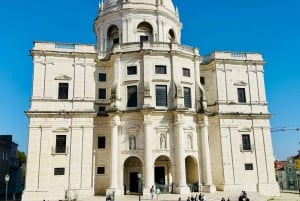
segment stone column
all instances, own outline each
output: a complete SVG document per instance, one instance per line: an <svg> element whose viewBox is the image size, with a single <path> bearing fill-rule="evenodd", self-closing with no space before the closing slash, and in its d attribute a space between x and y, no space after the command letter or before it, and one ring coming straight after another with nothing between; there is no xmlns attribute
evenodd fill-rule
<svg viewBox="0 0 300 201"><path fill-rule="evenodd" d="M202 187L202 191L207 192L215 192L216 190L215 186L212 183L211 165L210 152L209 148L208 131L208 117L205 115L204 115L201 124L200 122L201 130L201 139L202 145L203 161L203 165L204 173L203 177L204 181L204 185Z"/></svg>
<svg viewBox="0 0 300 201"><path fill-rule="evenodd" d="M186 183L186 179L185 162L185 141L184 137L183 126L184 122L182 118L183 114L177 114L177 122L175 122L174 127L174 133L176 138L175 153L176 176L176 182L175 180L176 188L175 190L177 194L178 193L183 194L191 192Z"/></svg>
<svg viewBox="0 0 300 201"><path fill-rule="evenodd" d="M116 192L115 193L115 194L119 194L120 193L118 187L118 169L119 171L118 164L118 146L119 148L118 141L118 131L120 123L120 117L118 114L114 114L112 118L111 125L111 143L110 152L111 162L110 167L111 165L110 180L110 186L108 190L107 189L108 193Z"/></svg>
<svg viewBox="0 0 300 201"><path fill-rule="evenodd" d="M152 138L153 138L151 134L152 134L152 125L151 116L148 112L147 114L144 114L144 134L145 146L144 153L145 157L144 172L144 190L143 190L146 194L149 193L149 190L154 183L154 168L152 154L152 143L150 142L153 142Z"/></svg>

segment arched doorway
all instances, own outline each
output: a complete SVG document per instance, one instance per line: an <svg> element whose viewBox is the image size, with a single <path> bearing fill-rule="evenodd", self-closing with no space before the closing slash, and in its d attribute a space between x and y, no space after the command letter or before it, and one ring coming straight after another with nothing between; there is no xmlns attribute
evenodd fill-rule
<svg viewBox="0 0 300 201"><path fill-rule="evenodd" d="M155 160L154 179L156 188L160 188L161 193L169 193L173 192L173 186L172 169L171 162L168 156L160 156Z"/></svg>
<svg viewBox="0 0 300 201"><path fill-rule="evenodd" d="M126 159L124 163L124 191L127 193L138 193L140 189L138 188L142 186L142 185L139 181L138 177L138 173L142 173L142 166L143 168L142 161L137 157L130 157Z"/></svg>
<svg viewBox="0 0 300 201"><path fill-rule="evenodd" d="M107 45L108 49L112 48L114 46L112 45L119 44L119 30L117 26L115 25L111 25L108 30L107 33Z"/></svg>
<svg viewBox="0 0 300 201"><path fill-rule="evenodd" d="M186 181L188 185L190 188L191 192L199 192L199 182L198 165L197 160L193 157L191 156L187 156L185 160L186 174Z"/></svg>
<svg viewBox="0 0 300 201"><path fill-rule="evenodd" d="M141 22L137 27L137 30L139 34L140 40L140 42L147 41L152 41L153 39L153 29L151 25L152 24L148 24L150 23L143 21L145 22Z"/></svg>

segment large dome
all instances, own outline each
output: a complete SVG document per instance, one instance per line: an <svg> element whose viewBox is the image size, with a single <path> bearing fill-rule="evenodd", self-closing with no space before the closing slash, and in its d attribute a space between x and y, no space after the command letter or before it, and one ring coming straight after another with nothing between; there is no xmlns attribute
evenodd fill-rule
<svg viewBox="0 0 300 201"><path fill-rule="evenodd" d="M165 7L168 10L175 12L174 6L172 2L172 0L103 0L103 9L105 9L110 8L110 7L119 5L123 3L140 4L156 5L158 4Z"/></svg>

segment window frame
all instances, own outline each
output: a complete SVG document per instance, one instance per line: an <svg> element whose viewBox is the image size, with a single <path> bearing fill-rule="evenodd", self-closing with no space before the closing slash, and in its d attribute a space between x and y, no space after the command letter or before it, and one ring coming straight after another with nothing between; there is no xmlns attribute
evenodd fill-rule
<svg viewBox="0 0 300 201"><path fill-rule="evenodd" d="M167 66L165 65L155 65L155 74L166 75L167 73Z"/></svg>
<svg viewBox="0 0 300 201"><path fill-rule="evenodd" d="M97 166L96 170L96 174L99 175L105 175L105 166Z"/></svg>
<svg viewBox="0 0 300 201"><path fill-rule="evenodd" d="M201 85L205 85L205 77L204 76L200 76L200 83Z"/></svg>
<svg viewBox="0 0 300 201"><path fill-rule="evenodd" d="M244 88L237 88L237 92L238 100L239 103L246 103L247 102L246 95L246 89Z"/></svg>
<svg viewBox="0 0 300 201"><path fill-rule="evenodd" d="M127 102L126 107L129 108L134 108L138 107L138 89L137 85L129 85L131 86L127 86ZM132 90L133 89L135 90Z"/></svg>
<svg viewBox="0 0 300 201"><path fill-rule="evenodd" d="M191 88L189 87L183 87L184 89L183 88L184 94L184 107L187 108L192 108L192 101Z"/></svg>
<svg viewBox="0 0 300 201"><path fill-rule="evenodd" d="M54 173L53 171L54 176L61 176L65 175L65 168L63 167L57 167L59 168L54 168Z"/></svg>
<svg viewBox="0 0 300 201"><path fill-rule="evenodd" d="M58 154L65 154L67 150L67 145L66 147L67 141L67 136L65 135L56 135L55 144L55 153Z"/></svg>
<svg viewBox="0 0 300 201"><path fill-rule="evenodd" d="M105 149L106 147L106 137L104 136L98 136L97 141L97 148L100 149Z"/></svg>
<svg viewBox="0 0 300 201"><path fill-rule="evenodd" d="M250 134L242 134L242 150L245 151L250 151L252 150L251 143L251 139Z"/></svg>
<svg viewBox="0 0 300 201"><path fill-rule="evenodd" d="M168 98L167 94L168 90L167 85L155 85L155 90L156 106L159 107L167 107L168 105ZM160 88L162 93L160 95L159 89L160 91ZM161 96L163 99L160 99ZM163 95L164 97L162 97ZM163 93L165 94L162 94Z"/></svg>
<svg viewBox="0 0 300 201"><path fill-rule="evenodd" d="M253 163L246 163L245 162L244 167L246 171L250 170L254 170L254 168Z"/></svg>
<svg viewBox="0 0 300 201"><path fill-rule="evenodd" d="M119 37L115 37L117 38L113 38L112 41L113 45L119 44L120 42L120 41Z"/></svg>
<svg viewBox="0 0 300 201"><path fill-rule="evenodd" d="M98 76L98 81L101 82L106 82L107 80L107 74L105 73L99 73Z"/></svg>
<svg viewBox="0 0 300 201"><path fill-rule="evenodd" d="M127 75L137 75L137 66L127 66ZM131 72L132 71L134 72Z"/></svg>
<svg viewBox="0 0 300 201"><path fill-rule="evenodd" d="M185 77L191 77L191 73L189 68L182 68L182 75Z"/></svg>
<svg viewBox="0 0 300 201"><path fill-rule="evenodd" d="M69 83L65 82L62 82L58 83L58 99L61 100L68 100L69 96Z"/></svg>
<svg viewBox="0 0 300 201"><path fill-rule="evenodd" d="M149 36L147 35L140 35L140 42L150 41L149 40Z"/></svg>
<svg viewBox="0 0 300 201"><path fill-rule="evenodd" d="M107 93L106 95L107 91L106 88L98 88L98 99L103 100L107 99Z"/></svg>

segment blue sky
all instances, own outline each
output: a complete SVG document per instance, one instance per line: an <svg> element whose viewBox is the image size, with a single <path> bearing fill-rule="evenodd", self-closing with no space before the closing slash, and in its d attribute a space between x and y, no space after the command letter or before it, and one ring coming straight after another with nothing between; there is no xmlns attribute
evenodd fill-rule
<svg viewBox="0 0 300 201"><path fill-rule="evenodd" d="M193 0L172 0L178 8L183 26L181 42L183 44L199 48L200 54L205 55L215 50L253 52L261 52L266 61L265 70L265 80L269 110L273 115L271 122L272 128L283 127L300 127L299 103L300 95L299 81L300 67L298 63L300 42L300 11L300 1L296 0L281 1L277 0L219 0L215 1ZM97 14L98 0L36 0L22 1L2 0L0 8L0 59L0 81L2 92L0 96L0 134L12 134L14 139L19 145L20 150L27 151L28 120L24 112L29 109L32 83L32 60L28 52L33 46L33 41L48 41L95 44L95 37L93 31L93 21ZM291 155L295 155L300 147L300 132L292 130L284 132L272 132L272 138L275 157L282 160Z"/></svg>

